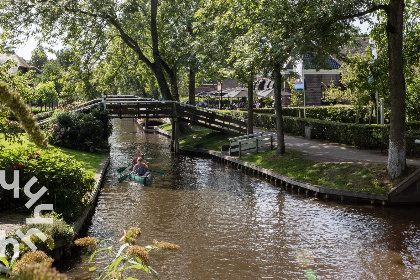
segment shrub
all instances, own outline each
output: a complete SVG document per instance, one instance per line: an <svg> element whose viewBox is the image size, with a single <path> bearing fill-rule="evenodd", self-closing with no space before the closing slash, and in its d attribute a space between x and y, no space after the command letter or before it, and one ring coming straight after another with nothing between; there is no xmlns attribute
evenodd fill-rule
<svg viewBox="0 0 420 280"><path fill-rule="evenodd" d="M18 199L13 199L13 191L7 191L2 200L2 206L7 207L23 207L25 203L29 200L23 190L25 184L34 176L37 178L37 182L31 186L31 192L35 193L44 186L49 190L31 207L33 208L41 203L54 205L54 211L63 215L65 221L75 221L80 215L87 205L87 197L94 186L93 174L86 172L81 163L77 161L72 157L64 154L56 149L46 150L41 153L37 152L32 148L21 148L14 150L0 150L0 170L6 170L6 178L7 182L12 182L14 177L13 170L19 170L20 194Z"/></svg>
<svg viewBox="0 0 420 280"><path fill-rule="evenodd" d="M109 117L107 112L102 109L98 108L89 112L91 113L73 112L65 111L54 114L52 123L47 130L48 139L51 144L73 149L82 150L100 153L109 149L108 140L112 128L109 123Z"/></svg>
<svg viewBox="0 0 420 280"><path fill-rule="evenodd" d="M63 244L68 244L72 242L74 236L74 232L71 226L67 224L61 216L54 212L52 212L45 215L40 215L44 218L52 218L54 223L50 224L45 223L39 224L27 224L23 225L19 228L22 233L26 234L30 229L34 228L40 230L43 234L47 236L47 240L43 241L36 235L34 234L30 236L30 241L38 248L36 249L49 253L51 253L54 248L54 244L60 241L65 243ZM22 240L21 240L17 234L13 232L7 237L11 237L19 242L19 253L23 254L31 250ZM11 256L13 255L13 250L12 246L9 246L8 251L8 255Z"/></svg>
<svg viewBox="0 0 420 280"><path fill-rule="evenodd" d="M340 122L343 123L356 123L356 119L357 115L356 110L352 106L340 105L333 106L321 106L299 107L292 107L290 106L282 108L283 116L298 117L303 117L305 109L307 119L308 118ZM358 123L363 124L368 124L370 119L370 123L376 123L376 119L373 115L371 118L371 113L369 107L364 107L364 109L359 112L359 118ZM274 108L261 108L259 109L255 109L255 113L261 113L274 114L275 110ZM389 118L389 110L385 110L385 121L388 122Z"/></svg>

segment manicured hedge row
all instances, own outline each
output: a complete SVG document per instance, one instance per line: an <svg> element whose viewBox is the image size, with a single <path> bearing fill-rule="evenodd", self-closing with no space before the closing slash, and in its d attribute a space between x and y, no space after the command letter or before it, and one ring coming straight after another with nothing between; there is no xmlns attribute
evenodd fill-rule
<svg viewBox="0 0 420 280"><path fill-rule="evenodd" d="M305 109L307 118L311 118L315 119L324 120L334 121L344 123L356 123L356 119L357 115L354 107L342 105L344 106L326 106L306 107ZM304 113L304 107L283 107L283 116L298 117L303 117ZM368 124L371 112L367 106L359 113L359 124ZM255 109L255 113L261 113L274 114L274 108L263 108L259 109ZM387 109L385 112L385 123L389 123L389 112ZM371 123L376 123L376 117L373 116L371 119Z"/></svg>

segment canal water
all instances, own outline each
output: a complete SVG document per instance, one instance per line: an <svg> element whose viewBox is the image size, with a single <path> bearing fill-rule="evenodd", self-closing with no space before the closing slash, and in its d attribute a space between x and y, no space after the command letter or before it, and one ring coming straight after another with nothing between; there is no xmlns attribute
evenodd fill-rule
<svg viewBox="0 0 420 280"><path fill-rule="evenodd" d="M163 135L145 133L131 120L113 120L114 130L110 139L111 147L111 165L90 226L87 235L102 239L111 239L116 248L124 230L136 225L142 230L141 245L149 245L153 239L179 244L180 250L174 252L160 251L150 252L151 266L159 273L160 279L180 280L227 279L306 279L305 270L309 268L313 270L318 279L420 279L420 208L395 208L346 205L333 202L326 202L303 196L293 195L263 180L246 175L239 171L211 160L192 156L173 156L169 150L170 141ZM149 188L130 181L119 183L117 169L128 165L134 156L137 144L141 147L152 170L164 170L166 175L153 174L153 184ZM68 263L66 272L71 279L96 279L99 272L89 272L90 267L103 267L113 259L109 254L101 253L90 264L87 257L83 256ZM129 275L141 279L151 279L143 272Z"/></svg>

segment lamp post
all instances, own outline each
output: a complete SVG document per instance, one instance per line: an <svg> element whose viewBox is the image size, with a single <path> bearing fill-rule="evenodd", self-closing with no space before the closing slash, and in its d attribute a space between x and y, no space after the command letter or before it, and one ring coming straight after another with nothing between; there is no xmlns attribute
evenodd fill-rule
<svg viewBox="0 0 420 280"><path fill-rule="evenodd" d="M223 109L222 108L222 92L223 84L223 80L220 80L218 84L218 90L220 90L219 105L219 110Z"/></svg>

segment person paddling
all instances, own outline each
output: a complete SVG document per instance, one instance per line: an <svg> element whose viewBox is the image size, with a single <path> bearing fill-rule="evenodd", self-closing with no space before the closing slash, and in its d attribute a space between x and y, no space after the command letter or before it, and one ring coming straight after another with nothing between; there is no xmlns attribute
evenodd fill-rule
<svg viewBox="0 0 420 280"><path fill-rule="evenodd" d="M133 167L137 164L139 156L140 150L140 146L137 146L136 155L136 156L132 161Z"/></svg>
<svg viewBox="0 0 420 280"><path fill-rule="evenodd" d="M141 153L137 160L137 164L133 167L133 171L134 175L139 176L143 176L147 172L149 168L149 164L148 163L144 158L144 154L142 153Z"/></svg>

